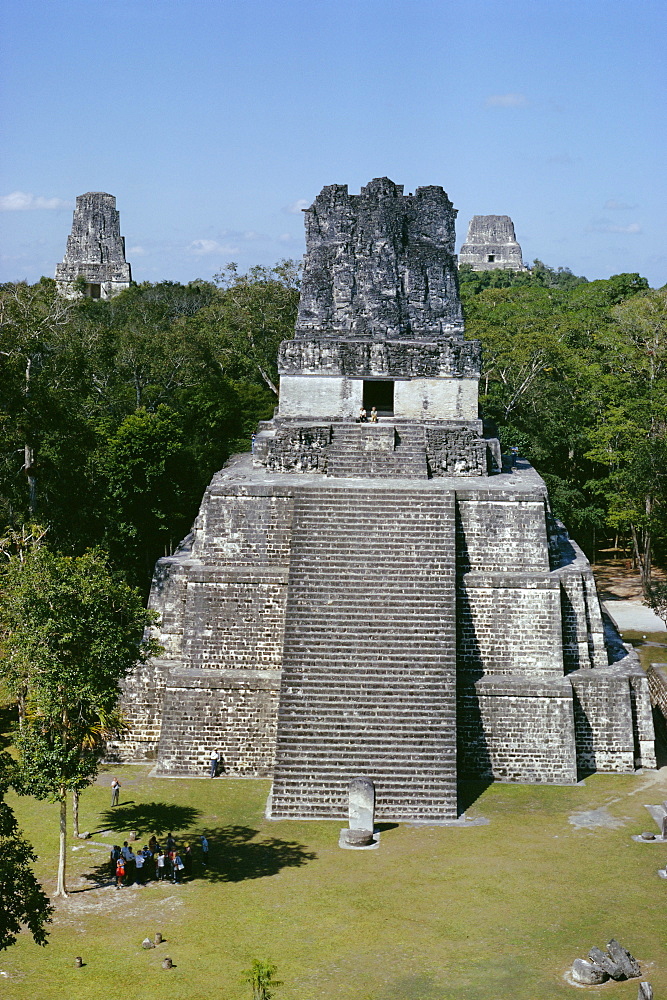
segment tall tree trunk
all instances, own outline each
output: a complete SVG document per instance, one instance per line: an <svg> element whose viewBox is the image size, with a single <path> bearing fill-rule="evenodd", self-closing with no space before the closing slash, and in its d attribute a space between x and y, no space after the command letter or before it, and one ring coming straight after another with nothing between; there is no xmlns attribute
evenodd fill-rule
<svg viewBox="0 0 667 1000"><path fill-rule="evenodd" d="M73 814L72 818L73 822L73 836L77 838L79 837L79 792L77 789L73 789L72 798Z"/></svg>
<svg viewBox="0 0 667 1000"><path fill-rule="evenodd" d="M61 786L60 793L60 820L59 843L59 854L57 880L57 884L55 896L60 897L67 898L68 894L66 888L66 856L67 844L66 821L66 789Z"/></svg>
<svg viewBox="0 0 667 1000"><path fill-rule="evenodd" d="M24 468L28 482L29 492L29 508L31 516L34 518L36 513L36 507L37 485L35 471L35 459L34 448L31 441L27 440L24 443ZM31 388L32 358L29 357L26 362L25 379L25 398L27 403L30 398ZM27 429L27 436L31 432Z"/></svg>
<svg viewBox="0 0 667 1000"><path fill-rule="evenodd" d="M645 497L645 508L647 523L644 535L644 548L642 570L642 588L645 600L650 596L652 568L652 537L651 526L652 504L652 496Z"/></svg>
<svg viewBox="0 0 667 1000"><path fill-rule="evenodd" d="M642 533L641 541L635 526L631 524L631 530L633 546L633 558L639 570L643 596L647 599L650 593L652 561L651 554L651 544L652 538L650 530L648 528Z"/></svg>
<svg viewBox="0 0 667 1000"><path fill-rule="evenodd" d="M37 499L37 483L35 471L35 461L34 450L31 444L26 442L24 445L24 467L27 479L29 491L29 507L30 513L33 517L36 515Z"/></svg>

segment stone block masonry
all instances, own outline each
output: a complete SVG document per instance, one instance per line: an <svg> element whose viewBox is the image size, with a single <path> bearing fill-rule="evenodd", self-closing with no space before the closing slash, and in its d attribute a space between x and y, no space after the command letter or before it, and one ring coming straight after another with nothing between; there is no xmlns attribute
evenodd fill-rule
<svg viewBox="0 0 667 1000"><path fill-rule="evenodd" d="M271 817L345 818L348 786L353 776L363 773L376 784L376 817L385 820L441 821L456 819L455 646L454 495L450 492L411 490L404 495L386 488L363 492L303 488L296 497L273 790L270 811Z"/></svg>
<svg viewBox="0 0 667 1000"><path fill-rule="evenodd" d="M274 419L262 424L255 445L255 460L276 472L317 472L330 475L414 476L414 451L422 452L420 476L485 475L489 468L488 450L478 412L478 384L481 360L480 344L464 339L454 251L454 209L445 191L439 186L422 187L410 195L387 178L376 178L354 196L342 184L325 187L305 213L307 245L295 337L282 343L279 350L280 404ZM351 425L374 406L380 422L394 427L397 442L409 438L411 423L422 436L413 433L410 448L397 449L392 462L366 463L362 439L348 431L344 455L340 455L340 424Z"/></svg>
<svg viewBox="0 0 667 1000"><path fill-rule="evenodd" d="M163 658L138 669L126 684L124 706L133 730L120 751L133 758L157 757L158 774L205 774L211 746L222 748L223 774L275 776L272 816L345 816L348 778L363 772L377 782L379 816L444 822L455 814L455 778L473 776L512 781L570 782L593 769L620 772L655 765L647 680L634 654L616 640L605 647L589 562L548 514L544 483L524 462L507 473L471 480L463 478L353 478L269 472L252 466L251 456L238 456L213 479L191 534L177 554L158 563L151 603L162 615Z"/></svg>
<svg viewBox="0 0 667 1000"><path fill-rule="evenodd" d="M522 271L526 270L523 263L521 247L516 240L514 225L510 217L503 215L491 215L487 216L474 216L469 225L466 242L462 245L459 256L459 266L469 265L476 271L499 269Z"/></svg>
<svg viewBox="0 0 667 1000"><path fill-rule="evenodd" d="M55 276L60 293L70 298L78 294L75 283L78 278L83 278L86 284L85 293L94 298L107 299L129 287L131 282L131 269L125 258L125 244L120 232L120 220L115 197L105 192L89 192L77 197L71 232L63 261L57 265Z"/></svg>
<svg viewBox="0 0 667 1000"><path fill-rule="evenodd" d="M454 223L457 213L442 186L419 187L413 195L404 195L403 188L385 177L372 180L358 195L349 195L346 184L325 186L305 214L307 248L295 337L309 337L314 334L347 338L369 338L382 342L397 337L430 341L463 329L462 312L458 297L454 248Z"/></svg>

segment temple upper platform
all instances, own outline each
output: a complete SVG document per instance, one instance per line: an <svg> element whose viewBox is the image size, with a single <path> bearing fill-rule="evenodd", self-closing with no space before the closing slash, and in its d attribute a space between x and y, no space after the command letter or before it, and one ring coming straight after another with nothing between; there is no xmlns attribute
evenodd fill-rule
<svg viewBox="0 0 667 1000"><path fill-rule="evenodd" d="M456 211L442 186L425 186L406 196L402 187L385 177L375 179L352 196L345 185L326 185L305 214L306 250L295 337L282 343L279 351L280 401L274 420L261 425L255 448L256 461L276 471L321 471L328 475L353 474L414 474L419 466L425 477L446 474L480 475L499 467L498 447L485 444L478 412L478 387L481 365L480 343L465 340L454 247ZM365 423L366 419L384 429L363 431L341 428L340 424ZM343 450L347 461L338 460Z"/></svg>

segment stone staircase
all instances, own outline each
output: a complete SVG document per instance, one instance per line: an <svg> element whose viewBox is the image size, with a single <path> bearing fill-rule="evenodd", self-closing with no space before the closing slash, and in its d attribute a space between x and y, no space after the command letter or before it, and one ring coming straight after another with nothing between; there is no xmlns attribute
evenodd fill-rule
<svg viewBox="0 0 667 1000"><path fill-rule="evenodd" d="M270 814L273 818L346 818L348 781L354 776L369 776L376 784L378 819L444 821L456 818L454 495L447 491L373 489L372 494L358 489L324 487L300 489L295 500L275 769Z"/></svg>
<svg viewBox="0 0 667 1000"><path fill-rule="evenodd" d="M426 456L426 443L424 427L417 424L396 424L392 423L340 423L332 424L332 438L327 450L327 472L330 477L364 477L369 476L383 478L405 477L427 479L428 475Z"/></svg>

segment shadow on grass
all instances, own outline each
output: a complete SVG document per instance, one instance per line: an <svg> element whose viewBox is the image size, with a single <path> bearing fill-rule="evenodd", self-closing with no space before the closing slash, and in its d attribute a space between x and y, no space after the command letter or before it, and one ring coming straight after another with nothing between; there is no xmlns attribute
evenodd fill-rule
<svg viewBox="0 0 667 1000"><path fill-rule="evenodd" d="M457 813L460 818L474 803L493 783L493 779L489 778L488 779L470 780L462 780L458 782L457 789Z"/></svg>
<svg viewBox="0 0 667 1000"><path fill-rule="evenodd" d="M272 836L259 841L253 841L259 831L246 826L230 825L208 830L206 834L210 844L209 864L202 877L214 882L236 882L275 875L285 867L303 867L307 862L317 860L317 855L295 841L287 841Z"/></svg>
<svg viewBox="0 0 667 1000"><path fill-rule="evenodd" d="M99 832L108 830L123 834L134 830L140 839L148 837L154 833L158 838L171 832L176 835L179 831L191 829L201 815L201 811L195 808L162 802L151 802L139 804L123 804L107 810L101 814Z"/></svg>
<svg viewBox="0 0 667 1000"><path fill-rule="evenodd" d="M206 835L209 842L209 853L208 866L204 869L201 862L201 853L197 850L199 837L191 831L177 840L179 844L189 839L195 848L194 857L194 878L216 883L221 882L235 882L272 876L287 867L300 867L318 858L316 854L307 850L297 842L271 837L258 841L253 841L259 831L249 827L236 825L213 828L207 828ZM110 862L108 859L81 876L92 883L91 888L106 886L113 882ZM176 824L168 824L174 832L177 828Z"/></svg>

